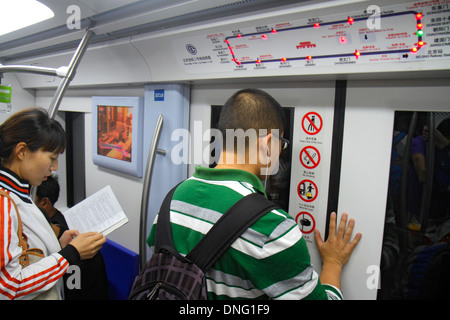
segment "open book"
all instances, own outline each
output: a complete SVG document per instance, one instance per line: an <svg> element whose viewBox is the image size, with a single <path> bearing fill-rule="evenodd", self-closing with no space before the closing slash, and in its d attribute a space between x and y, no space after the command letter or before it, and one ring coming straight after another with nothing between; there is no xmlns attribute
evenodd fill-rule
<svg viewBox="0 0 450 320"><path fill-rule="evenodd" d="M69 228L70 229L75 229L82 233L93 231L101 233L105 236L116 229L128 222L128 219L123 211L110 186L108 185L63 213Z"/></svg>

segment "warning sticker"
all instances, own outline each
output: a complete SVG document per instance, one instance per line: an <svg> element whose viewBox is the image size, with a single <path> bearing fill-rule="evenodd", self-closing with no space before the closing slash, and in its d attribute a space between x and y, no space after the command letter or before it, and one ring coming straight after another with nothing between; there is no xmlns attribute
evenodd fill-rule
<svg viewBox="0 0 450 320"><path fill-rule="evenodd" d="M305 133L309 135L315 135L319 133L322 129L323 123L322 117L316 112L309 112L303 117L302 122L302 128Z"/></svg>
<svg viewBox="0 0 450 320"><path fill-rule="evenodd" d="M299 197L304 201L306 202L310 202L314 201L317 197L318 193L318 189L316 184L313 181L309 180L304 180L299 183L299 184L297 189Z"/></svg>
<svg viewBox="0 0 450 320"><path fill-rule="evenodd" d="M320 161L320 154L317 148L316 148L312 146L305 146L301 151L299 157L300 161L305 168L309 169L313 169L317 167L319 165Z"/></svg>
<svg viewBox="0 0 450 320"><path fill-rule="evenodd" d="M305 211L299 212L295 219L296 222L299 226L300 231L305 234L308 234L314 231L316 225L315 220L311 214Z"/></svg>

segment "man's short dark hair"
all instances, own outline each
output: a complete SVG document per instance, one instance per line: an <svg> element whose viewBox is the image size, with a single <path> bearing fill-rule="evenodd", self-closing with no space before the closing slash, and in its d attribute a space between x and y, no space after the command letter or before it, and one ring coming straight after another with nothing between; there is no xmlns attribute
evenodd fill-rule
<svg viewBox="0 0 450 320"><path fill-rule="evenodd" d="M44 197L48 197L50 201L53 205L57 202L58 198L59 198L60 188L58 181L58 177L54 175L51 175L44 181L37 187L36 194L39 200L43 199Z"/></svg>
<svg viewBox="0 0 450 320"><path fill-rule="evenodd" d="M250 89L237 90L227 101L223 107L219 119L218 128L222 133L224 140L223 146L226 147L226 129L232 129L234 130L241 129L246 132L249 129L253 129L257 132L262 129L266 129L268 134L272 129L278 129L280 134L284 131L284 114L281 105L269 94L259 89Z"/></svg>

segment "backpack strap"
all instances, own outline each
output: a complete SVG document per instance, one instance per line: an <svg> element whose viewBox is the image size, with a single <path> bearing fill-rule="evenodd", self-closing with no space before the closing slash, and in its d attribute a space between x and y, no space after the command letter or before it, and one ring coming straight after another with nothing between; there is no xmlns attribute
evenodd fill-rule
<svg viewBox="0 0 450 320"><path fill-rule="evenodd" d="M196 264L205 273L230 246L235 240L262 216L279 206L268 200L265 196L260 193L251 193L238 201L229 209L222 216L196 246L187 254L186 259ZM163 249L168 251L182 259L184 259L174 248L171 225L170 224L170 204L173 194L178 185L167 194L161 206L155 232L155 253Z"/></svg>
<svg viewBox="0 0 450 320"><path fill-rule="evenodd" d="M161 205L156 226L155 235L155 252L158 252L162 249L166 250L182 258L182 256L175 250L173 241L171 224L170 223L170 204L174 193L179 184L169 191L169 192L165 197Z"/></svg>
<svg viewBox="0 0 450 320"><path fill-rule="evenodd" d="M234 204L214 225L210 230L202 239L188 254L186 258L193 262L205 272L210 268L231 245L235 240L260 218L272 210L280 207L269 200L260 193L253 193L246 196Z"/></svg>

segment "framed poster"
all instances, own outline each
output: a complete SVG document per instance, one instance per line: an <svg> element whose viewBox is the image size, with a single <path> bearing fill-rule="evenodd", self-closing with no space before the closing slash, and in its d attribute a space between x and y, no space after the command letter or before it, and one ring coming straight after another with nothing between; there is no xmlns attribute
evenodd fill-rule
<svg viewBox="0 0 450 320"><path fill-rule="evenodd" d="M92 116L93 122L92 147L93 161L96 165L122 172L138 177L142 177L143 112L143 99L139 97L94 97L92 99Z"/></svg>

